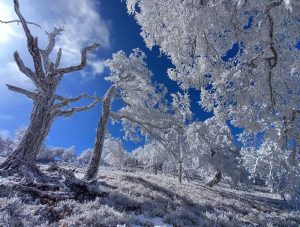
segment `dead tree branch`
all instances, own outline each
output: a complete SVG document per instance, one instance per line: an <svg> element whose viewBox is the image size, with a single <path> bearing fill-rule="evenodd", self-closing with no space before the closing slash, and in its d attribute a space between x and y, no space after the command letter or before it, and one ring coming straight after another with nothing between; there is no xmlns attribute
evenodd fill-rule
<svg viewBox="0 0 300 227"><path fill-rule="evenodd" d="M13 23L18 23L18 24L22 22L19 20L14 20L6 21L0 20L0 23L6 24ZM40 28L42 27L38 24L33 22L26 21L26 23L30 25L34 25Z"/></svg>
<svg viewBox="0 0 300 227"><path fill-rule="evenodd" d="M55 99L62 101L58 103L53 106L53 109L56 109L61 108L65 106L68 106L70 103L79 101L83 98L91 99L95 100L100 101L104 98L101 97L91 96L84 93L76 97L72 98L67 98L57 95L55 95Z"/></svg>
<svg viewBox="0 0 300 227"><path fill-rule="evenodd" d="M36 85L37 83L34 72L29 68L25 65L18 52L19 51L15 51L14 54L14 59L18 67L19 71L20 71L33 81Z"/></svg>
<svg viewBox="0 0 300 227"><path fill-rule="evenodd" d="M23 94L30 98L34 100L37 98L37 94L35 94L35 93L22 88L21 88L7 84L5 85L7 86L9 90L19 93Z"/></svg>
<svg viewBox="0 0 300 227"><path fill-rule="evenodd" d="M42 67L42 61L40 53L40 50L38 46L38 38L36 37L34 38L31 33L31 32L28 27L28 25L24 17L23 16L20 11L19 1L18 0L14 0L14 9L16 13L19 18L26 36L27 40L27 46L30 54L31 54L34 64L35 71L40 77L44 77L44 75L41 65Z"/></svg>
<svg viewBox="0 0 300 227"><path fill-rule="evenodd" d="M83 47L81 54L81 63L79 65L75 66L73 66L65 68L57 69L57 72L63 74L65 74L82 70L86 65L87 63L87 53L94 50L100 46L101 45L97 42L92 45L84 48Z"/></svg>
<svg viewBox="0 0 300 227"><path fill-rule="evenodd" d="M44 67L45 71L49 71L50 67L51 69L51 64L54 64L50 62L49 56L53 49L56 43L56 37L60 35L62 31L65 31L61 28L54 28L54 31L49 33L47 32L46 32L48 36L48 43L47 47L43 50L40 50L41 53L43 58ZM61 49L58 50L60 51L58 51L54 66L57 67L56 65L59 65L61 56Z"/></svg>
<svg viewBox="0 0 300 227"><path fill-rule="evenodd" d="M79 112L91 109L91 108L95 107L98 102L98 100L95 101L89 105L80 107L77 107L71 108L67 110L58 110L56 115L58 116L62 116L66 117L70 116L75 113L78 112Z"/></svg>

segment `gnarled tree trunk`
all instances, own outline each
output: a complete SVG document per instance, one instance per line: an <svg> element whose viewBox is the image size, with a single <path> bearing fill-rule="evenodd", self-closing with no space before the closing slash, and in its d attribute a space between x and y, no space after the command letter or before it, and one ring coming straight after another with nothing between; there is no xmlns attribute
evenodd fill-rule
<svg viewBox="0 0 300 227"><path fill-rule="evenodd" d="M40 150L43 143L48 134L55 115L51 112L51 108L48 107L53 104L54 100L53 95L48 97L44 97L36 100L33 109L30 120L30 124L25 134L21 140L17 147L12 154L0 167L0 168L5 170L17 168L21 165L23 165L31 169L35 169L35 162L37 154Z"/></svg>
<svg viewBox="0 0 300 227"><path fill-rule="evenodd" d="M104 97L103 100L102 114L97 128L96 141L94 147L93 153L84 177L87 180L91 180L95 178L98 172L98 170L100 163L101 158L104 145L104 141L106 132L106 128L108 121L110 117L110 108L112 99L115 91L115 87L113 85L107 92Z"/></svg>

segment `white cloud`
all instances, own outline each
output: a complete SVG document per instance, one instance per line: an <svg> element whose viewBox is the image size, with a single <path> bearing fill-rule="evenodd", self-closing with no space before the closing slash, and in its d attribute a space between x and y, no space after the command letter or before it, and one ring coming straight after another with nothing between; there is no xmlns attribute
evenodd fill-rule
<svg viewBox="0 0 300 227"><path fill-rule="evenodd" d="M90 66L93 70L94 74L100 74L104 71L105 67L105 61L101 60L95 60L97 61L93 61L89 63Z"/></svg>
<svg viewBox="0 0 300 227"><path fill-rule="evenodd" d="M17 30L15 26L11 26L11 24L1 24L0 29L0 44L8 42L11 39L16 38L20 38L21 36L21 35ZM4 1L0 1L0 10L1 20L6 21L8 21L14 18L14 12L10 6L6 3L10 3L8 1L5 3Z"/></svg>
<svg viewBox="0 0 300 227"><path fill-rule="evenodd" d="M2 104L11 102L16 97L14 92L8 90L8 89L5 84L9 84L11 85L20 87L28 90L32 90L34 89L34 85L32 81L18 70L17 65L13 62L8 62L3 64L0 68L0 97L1 95L0 101L0 105Z"/></svg>
<svg viewBox="0 0 300 227"><path fill-rule="evenodd" d="M88 64L87 68L83 71L80 72L83 79L81 82L82 83L88 82L95 79L96 76L99 75L104 72L105 68L105 60L97 60L97 59L93 61L89 61Z"/></svg>
<svg viewBox="0 0 300 227"><path fill-rule="evenodd" d="M62 34L58 41L57 46L63 48L62 65L65 66L79 64L81 55L80 51L84 46L92 44L96 41L100 42L101 48L109 48L110 44L110 40L109 27L107 22L103 20L99 14L100 1L94 0L43 0L43 3L39 0L20 0L20 7L22 12L27 20L35 22L42 26L42 30L34 26L29 26L33 33L38 35L41 47L45 46L47 38L43 30L51 31L55 27L63 26L65 30ZM17 49L25 62L28 66L32 66L32 62L27 52L24 36L21 26L16 24L0 24L0 50L0 107L5 102L10 101L17 96L6 88L7 83L29 89L33 89L33 84L28 78L18 71L16 64L12 60L13 51ZM102 73L104 69L103 60L98 58L95 53L89 56L89 64L86 71L81 74L88 79L94 79L96 75ZM13 6L12 1L0 1L0 17L4 20L11 20L17 18L13 10Z"/></svg>
<svg viewBox="0 0 300 227"><path fill-rule="evenodd" d="M10 137L10 132L7 130L0 130L0 136L7 138Z"/></svg>
<svg viewBox="0 0 300 227"><path fill-rule="evenodd" d="M20 7L23 14L28 21L32 21L41 25L43 29L40 29L35 26L31 25L30 28L34 34L38 35L41 47L46 46L47 38L43 30L52 31L54 27L63 27L65 30L59 38L56 47L62 47L63 53L62 64L66 66L80 63L81 49L85 46L90 45L97 41L100 42L101 48L110 48L110 42L109 23L104 20L99 13L100 1L96 0L55 0L43 0L43 3L39 0L20 0ZM13 38L13 36L24 37L24 35L20 25L14 24L0 24L1 37L0 38L0 47L2 50L5 45L11 45L13 42L21 42ZM0 11L1 19L6 20L16 19L16 16L13 10L13 5L11 1L7 1L5 4L0 1ZM91 61L98 61L96 54L90 56ZM6 43L1 44L1 39L5 40ZM15 48L16 43L14 43L13 47ZM25 41L23 47L25 49ZM12 50L11 52L6 54L12 54Z"/></svg>
<svg viewBox="0 0 300 227"><path fill-rule="evenodd" d="M57 0L53 5L53 1L49 2L51 12L55 15L56 21L53 23L57 26L63 25L65 30L62 34L58 42L58 46L63 47L63 52L62 65L70 65L79 63L81 54L80 55L81 49L85 46L90 45L96 41L100 42L101 48L108 48L110 45L109 38L109 31L108 24L101 17L98 12L99 7L99 1L83 0ZM96 58L96 55L90 56L90 61L93 62L93 66L100 60ZM54 25L48 23L47 26L48 28Z"/></svg>
<svg viewBox="0 0 300 227"><path fill-rule="evenodd" d="M17 66L15 62L7 62L1 67L0 68L0 84L2 85L9 84L17 86L19 86L26 89L30 89L30 90L34 88L33 82L26 76L19 71Z"/></svg>

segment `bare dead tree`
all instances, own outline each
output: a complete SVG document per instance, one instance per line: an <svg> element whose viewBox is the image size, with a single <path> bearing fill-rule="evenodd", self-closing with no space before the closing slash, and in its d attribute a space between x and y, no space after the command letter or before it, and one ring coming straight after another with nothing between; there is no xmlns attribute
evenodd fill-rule
<svg viewBox="0 0 300 227"><path fill-rule="evenodd" d="M85 177L83 177L87 180L91 180L96 177L100 163L101 158L104 145L104 141L106 132L106 126L110 117L110 109L113 96L115 92L115 86L111 86L105 95L103 99L102 115L98 124L96 137L96 141L94 147L93 153L87 169L85 173Z"/></svg>
<svg viewBox="0 0 300 227"><path fill-rule="evenodd" d="M60 68L60 64L62 53L62 49L58 50L55 60L51 61L50 56L55 46L57 36L59 36L63 30L56 27L53 32L48 33L48 46L44 49L40 49L37 36L34 38L27 24L33 24L33 22L27 22L21 13L18 0L14 0L14 9L19 19L10 22L17 22L21 24L25 34L27 42L27 48L33 61L34 69L31 69L25 65L18 52L14 51L14 58L19 70L33 82L36 88L33 92L22 88L7 84L8 89L25 95L33 101L33 107L28 128L24 136L13 153L0 167L3 171L25 169L38 173L39 171L35 163L36 157L50 129L52 123L57 116L70 116L74 113L90 109L96 105L100 98L98 98L82 94L74 98L66 98L56 94L56 90L64 75L70 73L82 70L87 65L87 53L96 49L100 45L97 43L83 48L81 54L81 62L77 65L64 68ZM95 100L89 105L80 107L68 108L69 104L80 100L82 98L91 98Z"/></svg>

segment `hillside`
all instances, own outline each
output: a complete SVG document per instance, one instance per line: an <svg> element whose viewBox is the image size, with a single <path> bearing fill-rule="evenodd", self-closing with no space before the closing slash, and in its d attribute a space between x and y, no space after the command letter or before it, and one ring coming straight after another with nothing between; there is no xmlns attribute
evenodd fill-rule
<svg viewBox="0 0 300 227"><path fill-rule="evenodd" d="M79 201L70 200L60 201L56 203L52 201L47 202L37 199L33 200L30 196L19 196L8 190L6 186L13 183L13 178L0 180L0 226L225 226L300 226L300 212L290 211L278 196L267 192L267 188L261 187L256 189L255 193L249 188L242 190L232 189L225 181L213 188L205 186L204 182L197 181L178 183L178 179L171 176L157 175L141 170L125 169L121 170L101 167L98 178L105 192L104 196L88 201ZM65 168L72 169L79 178L83 176L83 169L74 165L64 164ZM41 168L45 171L49 166L43 164Z"/></svg>

